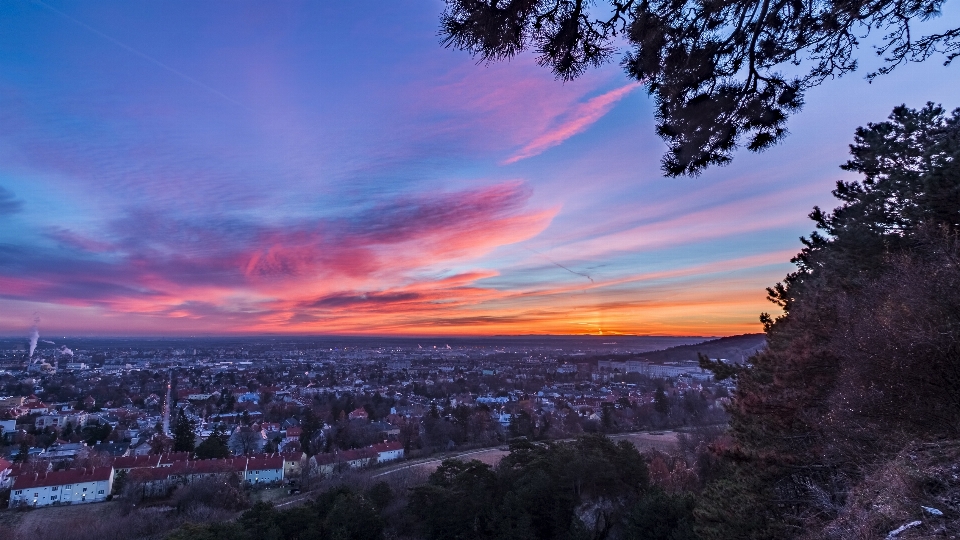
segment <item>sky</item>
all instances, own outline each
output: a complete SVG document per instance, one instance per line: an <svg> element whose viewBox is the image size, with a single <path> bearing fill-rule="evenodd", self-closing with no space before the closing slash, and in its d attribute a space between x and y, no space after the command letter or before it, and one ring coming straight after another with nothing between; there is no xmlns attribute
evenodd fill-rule
<svg viewBox="0 0 960 540"><path fill-rule="evenodd" d="M814 206L835 207L830 191L836 180L854 178L841 170L855 127L884 119L898 103L918 107L929 101L957 108L960 66L943 67L941 58L903 67L868 84L869 49L861 71L812 89L785 142L761 154L739 152L730 166L710 169L697 178L663 178L658 162L666 146L655 136L652 99L613 62L568 84L557 81L528 54L489 66L439 44L440 1L330 2L0 0L0 335L26 336L37 320L41 335L387 334L392 335L608 334L719 336L761 331L760 312L778 313L764 292L793 268L789 261L813 226L807 215ZM960 18L960 2L948 2L933 29Z"/></svg>

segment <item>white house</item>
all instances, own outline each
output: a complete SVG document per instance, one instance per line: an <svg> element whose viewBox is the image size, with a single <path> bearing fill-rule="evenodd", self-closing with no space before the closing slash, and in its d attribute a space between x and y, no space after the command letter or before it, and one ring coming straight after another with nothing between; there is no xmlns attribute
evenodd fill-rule
<svg viewBox="0 0 960 540"><path fill-rule="evenodd" d="M65 504L76 504L105 501L111 492L114 479L114 469L109 467L86 469L72 469L42 473L22 474L16 477L11 488L9 508L25 505L34 507Z"/></svg>
<svg viewBox="0 0 960 540"><path fill-rule="evenodd" d="M271 455L252 456L247 460L244 475L244 480L250 484L277 483L282 482L284 477L284 457L278 454L269 454Z"/></svg>
<svg viewBox="0 0 960 540"><path fill-rule="evenodd" d="M404 458L404 448L402 443L397 441L385 442L373 445L372 447L377 453L377 462L380 463Z"/></svg>

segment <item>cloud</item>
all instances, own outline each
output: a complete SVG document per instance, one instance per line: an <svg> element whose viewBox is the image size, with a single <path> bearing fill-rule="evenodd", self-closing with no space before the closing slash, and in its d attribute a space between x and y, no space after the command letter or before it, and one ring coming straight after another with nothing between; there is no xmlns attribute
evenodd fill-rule
<svg viewBox="0 0 960 540"><path fill-rule="evenodd" d="M0 186L0 217L7 215L11 215L22 211L23 206L22 202L16 199L14 193Z"/></svg>
<svg viewBox="0 0 960 540"><path fill-rule="evenodd" d="M532 238L548 225L556 211L529 208L532 191L521 182L506 182L472 190L413 194L372 204L347 216L296 218L273 223L217 216L185 218L134 209L98 234L61 228L49 230L45 236L54 244L35 246L0 244L0 297L22 301L101 307L111 311L183 318L217 313L222 321L234 316L251 326L289 320L292 313L310 309L323 311L384 306L396 309L400 304L442 302L439 291L461 290L460 295L475 295L468 284L496 273L481 270L436 276L432 268L467 263L500 246Z"/></svg>
<svg viewBox="0 0 960 540"><path fill-rule="evenodd" d="M571 137L582 132L609 112L617 102L640 85L636 83L631 83L591 99L575 108L557 125L544 132L528 143L516 153L502 163L510 164L539 154L552 147L557 146Z"/></svg>

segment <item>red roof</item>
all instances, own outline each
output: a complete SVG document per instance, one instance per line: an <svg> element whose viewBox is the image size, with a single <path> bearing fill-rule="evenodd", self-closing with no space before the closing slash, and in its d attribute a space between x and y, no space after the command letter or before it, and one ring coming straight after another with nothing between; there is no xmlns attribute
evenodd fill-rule
<svg viewBox="0 0 960 540"><path fill-rule="evenodd" d="M311 459L313 459L317 465L324 465L333 463L337 461L335 454L325 453L323 454L318 454L314 455Z"/></svg>
<svg viewBox="0 0 960 540"><path fill-rule="evenodd" d="M108 480L112 472L112 467L102 467L98 468L91 468L71 469L41 473L25 474L17 476L11 489L15 490L51 486L57 486L61 485L95 481L104 481Z"/></svg>
<svg viewBox="0 0 960 540"><path fill-rule="evenodd" d="M137 482L147 482L165 480L170 473L170 468L164 468L152 467L150 468L139 468L131 469L129 473L129 480Z"/></svg>
<svg viewBox="0 0 960 540"><path fill-rule="evenodd" d="M159 465L165 465L183 461L188 461L192 459L192 452L172 452L170 453L163 454L160 456Z"/></svg>
<svg viewBox="0 0 960 540"><path fill-rule="evenodd" d="M390 451L394 451L398 450L403 449L403 444L397 440L392 442L385 442L376 444L371 446L376 452L380 453Z"/></svg>
<svg viewBox="0 0 960 540"><path fill-rule="evenodd" d="M283 458L285 462L299 462L306 455L302 452L284 452L280 454Z"/></svg>
<svg viewBox="0 0 960 540"><path fill-rule="evenodd" d="M159 455L139 455L137 456L126 456L118 457L113 460L113 466L118 469L130 469L150 467L156 466L160 457Z"/></svg>
<svg viewBox="0 0 960 540"><path fill-rule="evenodd" d="M286 438L298 438L302 433L302 428L295 426L291 426L286 429Z"/></svg>
<svg viewBox="0 0 960 540"><path fill-rule="evenodd" d="M2 458L0 458L0 471L1 471L12 468L12 463Z"/></svg>
<svg viewBox="0 0 960 540"><path fill-rule="evenodd" d="M378 457L377 452L368 446L367 448L356 449L343 451L337 454L338 461L352 461L360 459L369 459Z"/></svg>
<svg viewBox="0 0 960 540"><path fill-rule="evenodd" d="M283 468L284 462L283 456L276 454L268 454L270 455L251 456L247 463L247 470L256 470L279 469Z"/></svg>

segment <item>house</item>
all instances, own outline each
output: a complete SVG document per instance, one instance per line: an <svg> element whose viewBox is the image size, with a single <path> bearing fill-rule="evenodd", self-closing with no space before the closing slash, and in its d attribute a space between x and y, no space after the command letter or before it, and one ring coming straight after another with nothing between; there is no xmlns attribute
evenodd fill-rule
<svg viewBox="0 0 960 540"><path fill-rule="evenodd" d="M166 466L151 466L129 469L128 476L131 485L136 484L144 496L161 496L167 494L169 490L179 485L187 484L207 478L235 474L241 480L252 485L281 483L285 476L286 457L276 454L270 454L248 457L238 457L223 459L199 460L188 461L184 460L173 462Z"/></svg>
<svg viewBox="0 0 960 540"><path fill-rule="evenodd" d="M152 449L149 438L143 437L145 438L138 438L136 443L131 444L128 455L133 456L142 456L149 455L152 451Z"/></svg>
<svg viewBox="0 0 960 540"><path fill-rule="evenodd" d="M382 433L385 437L390 438L394 438L399 437L401 431L399 427L391 424L387 422L380 421L371 423L371 428L376 429L380 433Z"/></svg>
<svg viewBox="0 0 960 540"><path fill-rule="evenodd" d="M368 446L367 448L341 451L336 454L336 461L347 465L353 469L366 467L375 463L378 456L377 452Z"/></svg>
<svg viewBox="0 0 960 540"><path fill-rule="evenodd" d="M282 482L284 475L284 457L278 454L268 454L270 455L252 456L247 460L245 469L244 480L250 484L277 483Z"/></svg>
<svg viewBox="0 0 960 540"><path fill-rule="evenodd" d="M348 418L351 420L357 419L361 419L365 420L369 418L368 414L364 408L360 407L349 413Z"/></svg>
<svg viewBox="0 0 960 540"><path fill-rule="evenodd" d="M93 447L95 451L108 454L115 457L125 455L129 449L129 444L124 442L106 442L102 443L96 444Z"/></svg>
<svg viewBox="0 0 960 540"><path fill-rule="evenodd" d="M28 506L37 507L64 504L78 504L105 501L111 492L114 479L114 470L111 466L88 469L75 469L18 475L11 488L9 507Z"/></svg>
<svg viewBox="0 0 960 540"><path fill-rule="evenodd" d="M10 412L16 414L11 414L14 418L19 416L19 412L23 405L26 398L23 396L10 396L8 397L0 397L0 411L5 413Z"/></svg>
<svg viewBox="0 0 960 540"><path fill-rule="evenodd" d="M302 434L302 428L296 426L292 426L287 428L285 432L284 444L296 441L299 441L299 439Z"/></svg>
<svg viewBox="0 0 960 540"><path fill-rule="evenodd" d="M11 462L4 459L0 457L0 490L9 487L11 482L12 482L10 474L13 466Z"/></svg>
<svg viewBox="0 0 960 540"><path fill-rule="evenodd" d="M385 442L373 445L371 448L377 453L377 462L382 463L404 458L404 448L402 443L398 441L394 441L392 442Z"/></svg>
<svg viewBox="0 0 960 540"><path fill-rule="evenodd" d="M161 455L130 455L115 458L113 461L113 466L116 472L128 472L133 469L156 467Z"/></svg>
<svg viewBox="0 0 960 540"><path fill-rule="evenodd" d="M334 472L337 464L337 460L335 454L324 453L326 454L316 454L309 459L309 464L311 469L317 471L323 475L328 475Z"/></svg>
<svg viewBox="0 0 960 540"><path fill-rule="evenodd" d="M133 455L117 457L113 460L113 467L118 472L128 472L133 469L156 468L169 468L180 462L186 462L191 460L192 454L188 452L170 452L172 453L145 455Z"/></svg>
<svg viewBox="0 0 960 540"><path fill-rule="evenodd" d="M19 408L22 414L45 414L50 410L50 406L44 403L35 395L31 395L22 400L22 404Z"/></svg>
<svg viewBox="0 0 960 540"><path fill-rule="evenodd" d="M300 473L307 461L307 454L301 451L302 452L285 452L281 454L284 461L284 477L289 477L294 476Z"/></svg>

